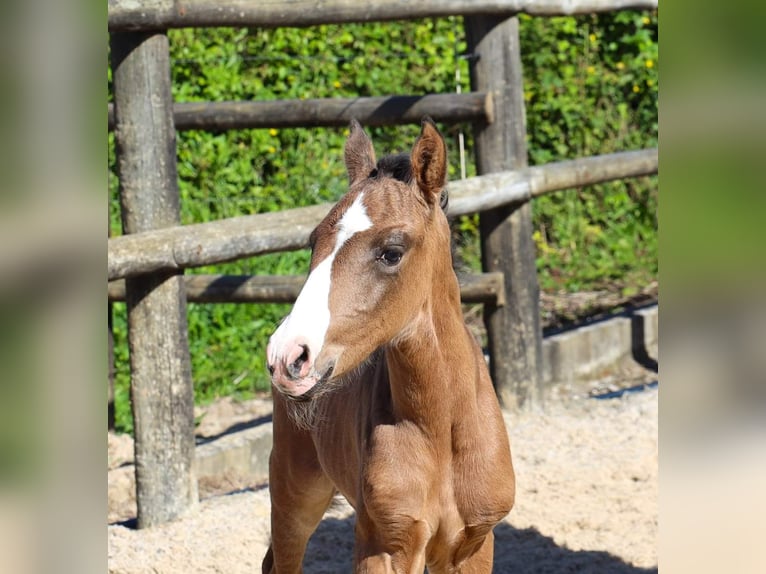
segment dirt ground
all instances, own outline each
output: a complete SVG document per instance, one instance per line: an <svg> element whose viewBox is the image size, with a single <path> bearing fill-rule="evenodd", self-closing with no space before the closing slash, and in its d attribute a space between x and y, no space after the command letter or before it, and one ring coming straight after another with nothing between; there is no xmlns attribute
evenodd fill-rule
<svg viewBox="0 0 766 574"><path fill-rule="evenodd" d="M617 380L592 382L587 388L562 389L546 403L545 411L506 416L517 476L517 504L506 519L495 528L495 573L552 573L569 572L635 574L657 572L658 498L658 392L656 384L643 385L656 378L656 374L631 372ZM132 487L132 468L120 465L133 454L129 438L110 436L110 499L108 535L108 567L110 573L257 573L269 539L269 497L267 484L251 484L228 475L200 484L201 502L196 513L161 527L137 531L123 521L135 515L135 502L129 491ZM305 561L305 573L350 572L353 547L353 510L341 499L330 509L311 540ZM268 401L233 402L226 399L208 410L199 431L208 435L268 412ZM631 388L634 392L608 392L615 388Z"/></svg>

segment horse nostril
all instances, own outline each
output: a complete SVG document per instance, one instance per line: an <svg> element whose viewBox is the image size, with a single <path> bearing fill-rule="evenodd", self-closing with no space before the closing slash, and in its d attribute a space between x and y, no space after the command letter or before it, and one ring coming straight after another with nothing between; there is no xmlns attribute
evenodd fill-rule
<svg viewBox="0 0 766 574"><path fill-rule="evenodd" d="M275 367L271 364L267 364L267 369L270 375L273 376L275 371Z"/></svg>
<svg viewBox="0 0 766 574"><path fill-rule="evenodd" d="M287 365L287 369L288 375L292 378L300 378L302 369L305 363L309 361L309 349L307 345L299 345L301 352L294 360Z"/></svg>

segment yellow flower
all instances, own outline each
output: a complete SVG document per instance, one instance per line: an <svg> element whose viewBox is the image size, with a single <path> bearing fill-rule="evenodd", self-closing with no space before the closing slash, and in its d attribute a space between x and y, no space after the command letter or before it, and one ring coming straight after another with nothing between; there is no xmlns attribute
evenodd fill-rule
<svg viewBox="0 0 766 574"><path fill-rule="evenodd" d="M638 85L634 85L632 89L632 90L634 93L638 93L640 90L639 86Z"/></svg>
<svg viewBox="0 0 766 574"><path fill-rule="evenodd" d="M594 74L595 72L595 67L593 66L588 66L587 69L587 73L590 74Z"/></svg>
<svg viewBox="0 0 766 574"><path fill-rule="evenodd" d="M619 70L623 70L625 68L625 64L623 62L619 62L616 64L616 68Z"/></svg>
<svg viewBox="0 0 766 574"><path fill-rule="evenodd" d="M540 231L541 230L535 230L532 237L534 242L540 254L546 255L554 251L548 244Z"/></svg>
<svg viewBox="0 0 766 574"><path fill-rule="evenodd" d="M337 80L333 82L333 86L337 89L341 88L342 84L338 81Z"/></svg>
<svg viewBox="0 0 766 574"><path fill-rule="evenodd" d="M279 130L272 128L270 129L269 130L269 134L273 137L277 135Z"/></svg>
<svg viewBox="0 0 766 574"><path fill-rule="evenodd" d="M654 81L651 79L647 79L646 82L647 86L652 87L654 85Z"/></svg>
<svg viewBox="0 0 766 574"><path fill-rule="evenodd" d="M592 238L597 238L603 236L603 231L601 227L597 225L587 225L585 228L585 234Z"/></svg>
<svg viewBox="0 0 766 574"><path fill-rule="evenodd" d="M650 68L654 67L654 63L653 60L650 59L645 62L645 66L648 68Z"/></svg>
<svg viewBox="0 0 766 574"><path fill-rule="evenodd" d="M590 42L595 43L597 38L596 35L591 33L589 36L589 38Z"/></svg>
<svg viewBox="0 0 766 574"><path fill-rule="evenodd" d="M268 149L268 152L272 154L276 152L276 148L272 146L271 145Z"/></svg>
<svg viewBox="0 0 766 574"><path fill-rule="evenodd" d="M642 20L644 25L649 25L651 22L650 18L646 16L644 16Z"/></svg>

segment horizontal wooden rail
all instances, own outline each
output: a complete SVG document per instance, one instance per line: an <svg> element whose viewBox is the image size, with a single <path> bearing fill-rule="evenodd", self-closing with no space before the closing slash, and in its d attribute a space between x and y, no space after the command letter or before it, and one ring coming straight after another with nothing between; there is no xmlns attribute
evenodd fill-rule
<svg viewBox="0 0 766 574"><path fill-rule="evenodd" d="M658 4L657 0L421 0L406 2L399 0L376 0L372 2L352 0L108 0L108 30L138 30L195 27L233 26L270 28L277 27L301 27L324 24L400 20L457 15L510 15L521 12L533 15L549 16L581 14L630 9L655 9Z"/></svg>
<svg viewBox="0 0 766 574"><path fill-rule="evenodd" d="M291 303L295 301L305 281L305 276L259 276L245 275L237 276L192 274L184 276L187 300L194 303ZM503 287L504 278L502 272L477 274L458 274L462 302L467 303L490 303L497 306L504 305L505 291ZM123 301L125 297L125 287L124 280L117 280L108 283L108 296L110 301Z"/></svg>
<svg viewBox="0 0 766 574"><path fill-rule="evenodd" d="M492 123L492 104L489 95L481 93L464 93L460 94L439 94L346 98L298 99L270 101L188 102L174 104L174 122L177 130L219 130L261 128L315 127L347 126L352 119L356 119L366 126L395 125L420 122L423 116L430 116L436 121L454 123L480 120ZM112 104L108 104L108 126L111 131L114 126L114 112Z"/></svg>
<svg viewBox="0 0 766 574"><path fill-rule="evenodd" d="M108 279L112 280L155 271L196 267L224 262L267 253L305 248L311 231L332 208L330 203L275 212L244 216L108 238ZM655 148L571 160L526 168L522 170L490 174L450 183L449 215L453 217L487 210L506 204L525 201L546 193L619 179L655 174L658 170L658 154Z"/></svg>
<svg viewBox="0 0 766 574"><path fill-rule="evenodd" d="M499 172L471 178L449 184L449 215L454 216L485 211L512 203L520 203L551 192L564 189L581 187L613 180L656 174L658 170L658 152L656 148L636 151L622 152L553 163L540 166L529 167L518 171Z"/></svg>
<svg viewBox="0 0 766 574"><path fill-rule="evenodd" d="M187 225L169 229L113 237L108 240L108 280L136 275L163 269L179 269L223 262L261 254L299 249L306 246L309 235L316 225L330 210L332 204L321 204L313 206L225 219L204 223Z"/></svg>

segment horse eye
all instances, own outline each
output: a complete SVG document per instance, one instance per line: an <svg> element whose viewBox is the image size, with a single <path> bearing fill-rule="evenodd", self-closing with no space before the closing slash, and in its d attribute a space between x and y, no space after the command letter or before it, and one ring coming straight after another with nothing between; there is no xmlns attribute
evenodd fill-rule
<svg viewBox="0 0 766 574"><path fill-rule="evenodd" d="M387 266L392 267L398 264L402 260L403 252L399 249L395 249L389 248L384 250L383 250L378 258L382 262Z"/></svg>
<svg viewBox="0 0 766 574"><path fill-rule="evenodd" d="M446 212L449 202L449 196L448 192L445 188L441 193L440 198L440 206L442 210Z"/></svg>

